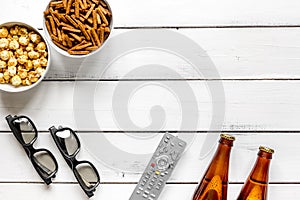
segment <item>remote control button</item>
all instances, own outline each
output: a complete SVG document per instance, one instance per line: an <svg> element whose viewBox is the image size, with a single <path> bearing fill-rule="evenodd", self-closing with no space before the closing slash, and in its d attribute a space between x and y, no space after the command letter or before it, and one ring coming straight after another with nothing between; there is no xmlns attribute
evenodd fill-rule
<svg viewBox="0 0 300 200"><path fill-rule="evenodd" d="M155 200L153 198L149 197L148 200Z"/></svg>
<svg viewBox="0 0 300 200"><path fill-rule="evenodd" d="M137 188L142 191L143 191L143 188L141 187Z"/></svg>
<svg viewBox="0 0 300 200"><path fill-rule="evenodd" d="M137 194L140 194L141 192L139 190L135 193Z"/></svg>
<svg viewBox="0 0 300 200"><path fill-rule="evenodd" d="M150 194L151 197L155 198L157 196L154 194Z"/></svg>
<svg viewBox="0 0 300 200"><path fill-rule="evenodd" d="M145 194L144 195L143 193L143 197L146 198L149 196Z"/></svg>
<svg viewBox="0 0 300 200"><path fill-rule="evenodd" d="M155 167L155 163L151 163L151 167Z"/></svg>
<svg viewBox="0 0 300 200"><path fill-rule="evenodd" d="M159 177L156 175L154 175L153 178L156 179Z"/></svg>
<svg viewBox="0 0 300 200"><path fill-rule="evenodd" d="M158 182L157 185L160 186L162 185L162 182Z"/></svg>
<svg viewBox="0 0 300 200"><path fill-rule="evenodd" d="M160 173L160 171L156 171L155 174L159 175Z"/></svg>
<svg viewBox="0 0 300 200"><path fill-rule="evenodd" d="M180 142L177 144L182 147L184 146L184 143Z"/></svg>
<svg viewBox="0 0 300 200"><path fill-rule="evenodd" d="M178 159L179 153L177 151L173 150L170 154L170 155L172 159L173 161L174 159L174 161Z"/></svg>
<svg viewBox="0 0 300 200"><path fill-rule="evenodd" d="M149 195L151 193L149 191L145 190L144 193L145 194Z"/></svg>
<svg viewBox="0 0 300 200"><path fill-rule="evenodd" d="M159 190L161 188L158 186L156 186L156 189Z"/></svg>
<svg viewBox="0 0 300 200"><path fill-rule="evenodd" d="M162 170L166 170L169 166L169 157L165 155L163 155L159 157L156 159L156 161L158 169Z"/></svg>
<svg viewBox="0 0 300 200"><path fill-rule="evenodd" d="M152 187L150 186L147 187L148 190L152 190Z"/></svg>
<svg viewBox="0 0 300 200"><path fill-rule="evenodd" d="M167 139L165 139L164 142L167 143L170 141Z"/></svg>
<svg viewBox="0 0 300 200"><path fill-rule="evenodd" d="M145 182L143 182L142 181L141 186L145 186Z"/></svg>
<svg viewBox="0 0 300 200"><path fill-rule="evenodd" d="M147 175L146 174L145 178L148 179L151 177Z"/></svg>
<svg viewBox="0 0 300 200"><path fill-rule="evenodd" d="M170 136L168 135L165 137L168 139L170 139Z"/></svg>
<svg viewBox="0 0 300 200"><path fill-rule="evenodd" d="M169 143L172 144L170 145L174 147L175 145L173 142Z"/></svg>

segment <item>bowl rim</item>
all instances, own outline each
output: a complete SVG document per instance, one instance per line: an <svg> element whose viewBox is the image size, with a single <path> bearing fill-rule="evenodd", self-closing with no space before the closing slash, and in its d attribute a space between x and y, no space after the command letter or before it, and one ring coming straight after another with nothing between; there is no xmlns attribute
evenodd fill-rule
<svg viewBox="0 0 300 200"><path fill-rule="evenodd" d="M7 22L0 24L0 28L3 27L7 27L9 28L15 26L23 26L34 32L38 33L45 43L47 48L47 54L48 52L47 59L48 60L47 65L44 73L39 79L39 80L31 85L27 86L19 85L21 86L16 87L10 84L6 83L0 84L0 90L5 92L14 93L23 92L31 89L36 86L40 84L45 77L48 72L51 65L51 58L50 47L44 36L39 32L39 30L28 24L23 22L15 21L9 21L11 22Z"/></svg>
<svg viewBox="0 0 300 200"><path fill-rule="evenodd" d="M72 55L70 54L66 51L60 48L55 44L53 42L51 38L47 28L45 24L45 17L43 13L43 31L46 39L50 45L52 47L58 52L64 56L71 58L85 58L90 56L98 52L104 47L111 36L112 32L114 28L113 18L114 18L113 12L110 5L107 0L101 0L105 2L108 7L108 8L111 13L111 18L109 26L110 28L110 33L108 37L103 43L100 47L95 50L94 50L87 54L83 55ZM45 10L49 8L49 6L52 1L53 0L50 0L48 4L47 5Z"/></svg>

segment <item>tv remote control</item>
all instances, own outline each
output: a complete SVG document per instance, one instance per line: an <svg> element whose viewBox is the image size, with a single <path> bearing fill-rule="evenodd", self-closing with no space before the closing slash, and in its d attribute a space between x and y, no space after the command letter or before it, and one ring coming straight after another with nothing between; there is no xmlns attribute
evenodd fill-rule
<svg viewBox="0 0 300 200"><path fill-rule="evenodd" d="M186 142L170 134L166 133L163 137L158 146L152 157L143 174L132 194L129 200L156 200L160 194L171 174L180 157L186 146Z"/></svg>

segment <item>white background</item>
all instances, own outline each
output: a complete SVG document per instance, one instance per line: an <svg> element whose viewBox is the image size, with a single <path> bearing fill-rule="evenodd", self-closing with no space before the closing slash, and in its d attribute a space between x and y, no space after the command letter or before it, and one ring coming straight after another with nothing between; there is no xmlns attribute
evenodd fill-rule
<svg viewBox="0 0 300 200"><path fill-rule="evenodd" d="M220 77L207 77L210 81L223 82L226 99L226 115L222 130L237 137L232 153L230 167L228 200L236 198L255 161L259 145L266 145L275 149L270 172L269 199L273 200L286 199L298 199L300 194L300 157L299 153L300 125L299 121L300 109L300 28L299 1L295 0L280 1L276 0L259 1L255 0L228 0L224 1L210 0L149 0L110 0L113 11L115 29L112 36L133 29L145 28L154 29L169 29L185 35L200 45L211 58L220 74ZM0 120L0 199L86 199L85 195L78 185L71 171L65 163L46 130L52 125L64 125L76 128L73 112L73 98L74 80L80 61L63 57L52 49L52 65L46 79L37 87L27 92L19 94L0 93ZM81 137L97 137L97 134L104 134L116 144L125 148L134 144L128 142L113 118L111 103L113 91L120 78L136 66L147 63L156 62L170 66L184 78L180 80L173 80L167 73L157 77L129 77L124 84L129 85L133 82L155 79L169 79L171 85L179 81L187 81L195 92L199 108L200 121L197 136L193 144L182 158L160 198L164 200L176 199L181 200L190 199L211 158L212 154L201 160L199 154L211 120L211 103L204 80L187 64L170 56L151 51L142 51L132 55L128 55L112 65L101 79L105 80L98 86L96 111L98 121L102 124L103 133L98 130L78 130ZM51 187L45 186L35 171L22 148L11 134L4 118L8 114L25 114L31 117L40 131L36 147L45 147L53 152L59 162L59 171ZM101 183L93 199L128 199L140 176L140 171L128 172L112 169L99 162L88 152L84 143L78 159L86 159L95 163L101 175ZM17 21L28 23L37 28L42 28L42 15L48 1L40 0L1 0L0 22ZM146 126L149 122L149 108L145 104L157 103L157 89L153 87L145 87L141 94L133 97L129 112L133 122L140 126ZM167 97L159 101L166 111L167 121L163 130L177 130L180 122L180 108L166 91L158 94ZM110 52L100 51L98 59L88 60L90 67L96 67L100 64L108 64L101 61ZM100 78L87 72L77 75L81 80L76 83L81 84ZM143 151L151 153L155 148L159 139L142 149L130 149L130 151ZM141 168L147 163L137 160L131 168ZM117 160L115 168L122 168L122 160Z"/></svg>

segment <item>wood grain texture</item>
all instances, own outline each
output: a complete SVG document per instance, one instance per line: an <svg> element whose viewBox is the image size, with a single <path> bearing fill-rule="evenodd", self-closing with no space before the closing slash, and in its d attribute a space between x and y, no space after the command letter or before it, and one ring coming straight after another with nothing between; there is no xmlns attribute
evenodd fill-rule
<svg viewBox="0 0 300 200"><path fill-rule="evenodd" d="M39 184L0 184L0 198L3 199L17 200L20 198L11 194L18 190L18 194L25 200L51 200L53 199L62 200L67 198L77 200L87 199L84 195L79 186L75 185L63 184L57 184L51 185L48 189L46 186ZM129 199L130 196L135 186L131 184L110 184L108 185L101 185L96 192L94 197L90 198L96 200L107 199L111 200L120 199ZM190 199L194 191L196 185L167 185L162 193L160 197L161 200L178 199ZM270 185L268 198L273 200L290 199L296 199L299 195L299 186L294 184L289 186L280 184L278 185ZM239 193L240 189L243 185L229 185L228 199L235 199ZM65 191L73 191L67 193ZM32 191L35 191L33 195Z"/></svg>
<svg viewBox="0 0 300 200"><path fill-rule="evenodd" d="M268 0L262 2L258 0L253 1L249 0L243 2L236 0L229 0L221 2L217 0L208 1L204 0L197 0L175 1L169 0L161 1L157 0L149 1L130 0L126 1L111 0L109 2L113 10L115 27L128 27L137 26L141 27L154 26L241 26L248 25L252 26L259 25L300 25L300 19L298 13L299 2L296 0L283 1L285 2ZM45 10L48 0L38 1L40 0L13 0L3 9L0 15L1 22L6 19L28 22L37 27L42 27L42 12Z"/></svg>
<svg viewBox="0 0 300 200"><path fill-rule="evenodd" d="M300 28L270 28L266 29L256 28L249 29L189 29L169 30L190 40L195 44L199 46L200 50L186 46L189 55L195 57L198 65L194 66L184 60L178 56L166 51L155 49L144 48L132 50L129 46L142 46L148 43L155 38L139 37L127 37L129 41L125 43L117 39L122 34L131 32L133 36L137 30L114 30L112 38L100 52L84 60L72 59L61 55L52 48L52 64L46 79L103 79L107 80L112 79L300 79L300 60L297 58L300 53L300 41L298 37L300 33ZM133 73L142 67L149 65L148 69L159 65L167 67L169 70L148 70L144 73ZM126 45L131 51L124 55L119 55L119 49L126 49ZM215 68L206 63L209 58L214 64ZM165 44L165 37L155 39ZM158 29L151 29L147 32L157 32L162 31ZM181 49L175 46L173 49ZM214 70L218 72L218 74L214 73Z"/></svg>
<svg viewBox="0 0 300 200"><path fill-rule="evenodd" d="M213 101L207 84L223 83L225 96L225 114L223 126L215 130L216 135L223 130L233 134L236 138L232 153L230 167L228 200L236 198L255 161L258 146L265 145L275 149L270 171L269 200L298 199L300 190L299 167L299 146L300 128L299 124L300 104L299 36L300 32L299 1L295 0L280 1L236 0L219 1L193 0L181 1L177 0L151 1L130 0L126 1L110 0L114 15L114 27L111 39L133 30L163 31L170 30L191 40L202 48L201 50L190 49L189 54L201 60L211 59L219 75L214 74L212 67L205 64L194 66L170 52L144 48L126 53L110 63L120 48L127 48L131 42L110 43L99 53L83 61L64 57L52 50L52 65L45 81L39 86L29 91L18 94L0 93L0 153L1 161L0 172L0 199L67 199L87 199L76 182L72 173L58 151L47 130L52 125L68 126L78 130L83 145L77 159L93 161L100 173L102 182L93 199L128 199L132 191L162 134L155 135L157 131L180 131L180 137L187 137L195 134L195 138L179 163L161 196L161 200L180 199L190 199L211 158L216 146L212 143L212 149L204 159L200 156L212 119L223 118L222 114L213 115ZM45 147L53 152L59 162L59 170L53 184L49 187L45 186L31 165L22 148L10 133L4 118L7 114L24 114L31 117L40 131L35 147ZM0 23L11 21L22 21L40 29L43 35L43 12L49 0L0 0L2 8L0 15ZM106 145L108 141L120 150L136 155L136 160L131 160L124 157L116 158L110 155ZM199 116L197 127L181 127L184 110L190 113L184 120L191 121ZM152 44L150 38L136 37L132 44ZM128 112L128 121L119 121L118 116ZM191 91L195 98L188 95L178 96L178 92ZM104 155L108 158L112 158L108 164L98 158ZM140 67L146 65L153 70L137 71ZM150 127L155 120L165 122ZM157 38L158 43L164 43L166 38ZM157 69L158 66L166 66L168 70ZM123 100L127 100L125 94L130 94L126 105ZM73 91L78 91L78 87L82 89L79 95ZM215 102L220 103L224 99L218 98ZM87 107L92 101L94 106ZM97 123L91 123L95 117ZM99 156L99 151L105 152Z"/></svg>
<svg viewBox="0 0 300 200"><path fill-rule="evenodd" d="M118 182L125 183L138 181L154 150L159 142L163 134L153 134L151 139L146 140L141 138L138 133L131 133L131 136L119 133L87 133L79 133L82 144L82 148L78 156L78 160L88 160L94 163L101 175L101 181L107 183L113 183ZM230 164L229 181L232 183L243 183L246 179L252 168L256 159L259 146L263 145L271 147L275 149L275 153L272 162L270 172L270 183L299 183L299 171L297 167L290 166L298 166L300 158L298 142L300 138L299 134L275 133L261 133L257 134L251 133L234 133L236 140L232 151ZM10 133L2 133L0 136L1 158L6 161L1 164L0 182L42 182L40 178L35 171L22 148ZM179 135L180 138L194 137L175 169L169 181L171 183L197 183L202 177L215 151L218 137L211 145L213 148L209 150L206 157L200 157L200 151L202 150L207 134L200 133L193 135L191 132ZM58 151L49 133L41 133L35 145L36 147L49 149L55 156L59 164L59 170L54 182L59 183L65 182L68 183L76 182L73 174ZM116 151L120 151L120 156L111 154ZM112 144L113 148L108 148L108 143ZM98 148L93 148L94 144L98 144ZM130 167L131 171L124 171ZM129 161L132 156L134 161ZM111 155L112 161L108 159Z"/></svg>
<svg viewBox="0 0 300 200"><path fill-rule="evenodd" d="M17 94L1 93L0 100L0 118L4 119L7 114L25 114L33 118L40 130L47 130L50 124L65 124L79 130L106 131L117 131L121 130L130 131L172 130L203 131L210 130L211 118L217 119L223 116L221 112L212 116L213 104L220 103L221 99L213 101L206 81L163 81L155 82L124 81L120 82L112 81L104 82L82 81L76 82L60 81L44 82L41 85L27 92ZM225 118L221 130L236 131L300 131L298 119L300 110L299 104L300 100L299 89L300 81L223 81L225 96ZM194 120L197 116L199 124L194 127L194 123L186 126L182 126L182 120ZM83 124L75 123L75 117L79 117L79 122L92 119L95 113L96 123L89 123ZM148 127L151 123L151 117L165 123L158 123L153 127ZM5 120L0 120L0 130L8 130ZM186 93L178 97L177 91L189 90L193 95ZM182 108L188 113L182 115ZM118 118L121 114L126 117ZM79 95L73 91L79 91ZM198 112L192 112L196 108Z"/></svg>

